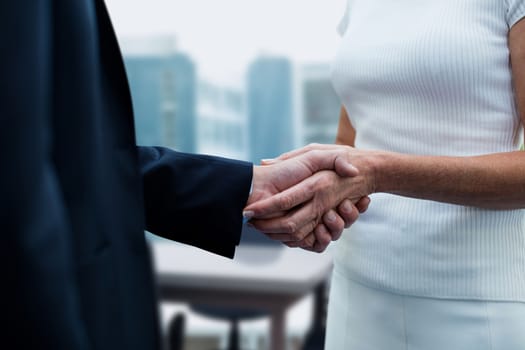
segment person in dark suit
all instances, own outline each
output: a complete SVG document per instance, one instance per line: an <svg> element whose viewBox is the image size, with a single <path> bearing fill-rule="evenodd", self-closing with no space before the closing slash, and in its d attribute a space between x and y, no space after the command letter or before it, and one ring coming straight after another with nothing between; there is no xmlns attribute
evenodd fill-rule
<svg viewBox="0 0 525 350"><path fill-rule="evenodd" d="M314 154L299 161L267 167L254 167L249 163L200 155L185 154L158 147L137 147L135 143L132 108L127 81L118 45L103 0L20 0L0 3L1 54L0 157L3 166L0 175L0 200L2 288L2 344L14 349L86 350L91 349L160 349L154 284L144 230L232 258L241 233L242 215L253 182L253 195L262 198L298 182L316 170L331 167L335 159ZM337 236L353 217L343 212L334 220L328 220L323 233ZM314 242L302 245L312 249ZM296 236L299 242L306 235Z"/></svg>

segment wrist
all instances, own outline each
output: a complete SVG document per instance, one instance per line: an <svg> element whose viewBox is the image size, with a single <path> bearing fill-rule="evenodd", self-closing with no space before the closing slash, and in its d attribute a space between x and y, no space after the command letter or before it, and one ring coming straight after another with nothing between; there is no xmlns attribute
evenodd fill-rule
<svg viewBox="0 0 525 350"><path fill-rule="evenodd" d="M349 158L353 164L359 169L359 176L363 178L365 188L367 192L366 195L381 192L385 192L388 187L387 181L389 177L389 165L393 160L393 153L381 151L372 151L368 150L364 151L359 150L357 155L354 149Z"/></svg>
<svg viewBox="0 0 525 350"><path fill-rule="evenodd" d="M372 191L371 193L387 192L391 193L396 191L395 187L397 181L398 182L400 178L399 170L402 165L402 155L396 153L377 151L369 159L369 166L371 174L371 179L373 179Z"/></svg>
<svg viewBox="0 0 525 350"><path fill-rule="evenodd" d="M249 197L248 198L248 204L252 203L257 200L263 199L265 193L269 192L268 185L268 175L269 166L259 166L253 165L252 180Z"/></svg>
<svg viewBox="0 0 525 350"><path fill-rule="evenodd" d="M257 192L257 190L261 183L263 176L262 172L263 172L262 166L258 166L254 165L253 167L251 187L250 190L250 195L249 202L254 192Z"/></svg>

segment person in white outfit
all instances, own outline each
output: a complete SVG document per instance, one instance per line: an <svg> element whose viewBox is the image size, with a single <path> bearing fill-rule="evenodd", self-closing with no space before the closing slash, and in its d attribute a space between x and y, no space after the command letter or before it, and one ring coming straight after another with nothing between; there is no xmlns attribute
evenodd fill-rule
<svg viewBox="0 0 525 350"><path fill-rule="evenodd" d="M332 69L333 86L343 102L336 145L314 145L282 155L278 160L290 158L305 152L340 152L341 157L359 169L359 176L343 178L331 172L320 173L310 179L310 188L304 183L283 193L278 197L252 204L247 209L254 213L253 226L274 236L282 226L294 228L309 221L317 222L323 211L347 197L355 201L370 195L370 206L336 244L328 314L326 350L525 350L525 152L521 150L525 115L525 0L452 0L414 1L350 0L339 28L342 38ZM284 209L291 210L283 218L269 215ZM319 209L315 218L305 214L312 206Z"/></svg>

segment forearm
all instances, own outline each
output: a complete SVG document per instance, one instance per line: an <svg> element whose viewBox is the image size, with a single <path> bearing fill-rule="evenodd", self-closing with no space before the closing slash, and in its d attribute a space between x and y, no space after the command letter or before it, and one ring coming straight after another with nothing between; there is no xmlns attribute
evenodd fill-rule
<svg viewBox="0 0 525 350"><path fill-rule="evenodd" d="M521 151L469 157L415 156L392 153L374 153L367 167L374 172L374 179L371 192L385 192L409 197L484 208L497 209L512 209L525 208L525 152Z"/></svg>
<svg viewBox="0 0 525 350"><path fill-rule="evenodd" d="M250 163L215 157L182 153L159 147L138 147L138 153L143 185L146 225L147 230L163 237L195 246L222 255L232 257L236 246L239 242L242 226L242 212L248 197L252 175L252 167Z"/></svg>

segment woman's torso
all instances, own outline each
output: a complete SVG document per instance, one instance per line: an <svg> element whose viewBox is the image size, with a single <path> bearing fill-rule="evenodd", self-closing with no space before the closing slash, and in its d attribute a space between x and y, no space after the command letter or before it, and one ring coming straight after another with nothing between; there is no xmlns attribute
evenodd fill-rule
<svg viewBox="0 0 525 350"><path fill-rule="evenodd" d="M410 154L464 156L511 151L519 149L522 130L513 94L507 37L510 24L515 21L507 0L384 1L376 0L349 0L346 22L342 23L343 35L341 46L334 61L332 73L333 83L357 132L356 147L366 149L379 149ZM388 194L374 194L368 210L337 244L336 263L349 277L369 285L407 294L434 297L525 301L525 210L496 211L407 198Z"/></svg>

